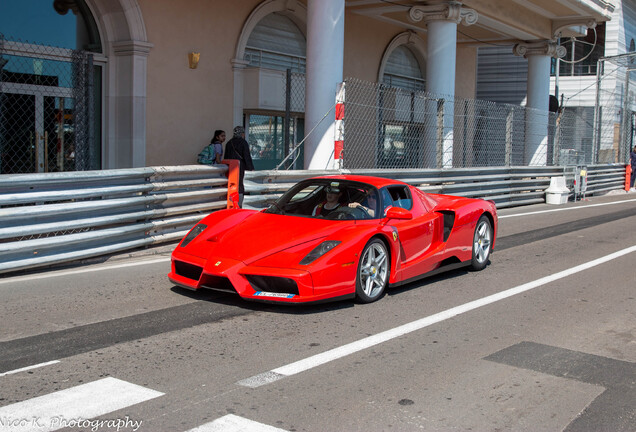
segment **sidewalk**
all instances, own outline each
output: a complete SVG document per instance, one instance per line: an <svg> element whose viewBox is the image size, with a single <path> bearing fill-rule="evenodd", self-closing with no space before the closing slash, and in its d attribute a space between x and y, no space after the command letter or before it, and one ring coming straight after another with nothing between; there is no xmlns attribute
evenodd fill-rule
<svg viewBox="0 0 636 432"><path fill-rule="evenodd" d="M55 266L55 268L91 264L98 263L102 263L123 260L133 258L137 258L151 256L163 256L170 257L171 253L179 243L180 240L173 242L131 250L124 251L107 255L83 259L68 263L64 265ZM49 270L54 268L49 266Z"/></svg>

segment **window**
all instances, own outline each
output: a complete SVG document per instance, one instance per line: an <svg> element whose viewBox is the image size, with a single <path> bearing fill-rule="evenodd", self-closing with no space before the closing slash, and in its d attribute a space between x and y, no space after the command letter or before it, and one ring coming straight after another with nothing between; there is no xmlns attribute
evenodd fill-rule
<svg viewBox="0 0 636 432"><path fill-rule="evenodd" d="M551 74L555 76L556 70L556 64L559 63L559 76L577 76L596 75L598 59L604 56L605 48L605 23L600 23L594 28L588 29L586 37L572 38L565 38L561 39L561 44L567 51L565 56L559 60L552 58Z"/></svg>
<svg viewBox="0 0 636 432"><path fill-rule="evenodd" d="M385 208L389 205L402 208L408 210L412 209L413 202L409 191L407 187L403 186L394 186L386 189L382 191L383 203ZM390 201L390 204L386 204Z"/></svg>
<svg viewBox="0 0 636 432"><path fill-rule="evenodd" d="M292 72L281 75L282 91L278 94L270 97L281 102L280 106L269 104L267 110L260 103L245 110L246 137L249 143L255 169L259 170L276 168L290 152L295 152L284 163L285 168L302 169L304 153L301 148L296 152L298 140L304 135L304 120L303 116L305 101L306 41L304 34L292 19L280 13L272 13L262 18L254 28L249 36L246 45L244 57L249 63L248 67ZM286 131L285 111L290 113ZM286 94L289 87L290 95Z"/></svg>
<svg viewBox="0 0 636 432"><path fill-rule="evenodd" d="M293 150L295 155L289 157L284 165L286 167L293 167L293 169L302 169L304 153L302 147L297 150L299 137L304 133L304 124L303 119L296 116L291 116L289 124L289 137L285 136L285 119L283 115L275 115L254 113L245 115L248 132L246 138L250 145L250 151L256 170L273 169Z"/></svg>
<svg viewBox="0 0 636 432"><path fill-rule="evenodd" d="M413 91L422 91L425 87L425 82L419 62L411 50L407 47L403 45L393 50L388 59L386 65L383 78L383 83L393 87L397 87Z"/></svg>
<svg viewBox="0 0 636 432"><path fill-rule="evenodd" d="M306 65L306 41L304 35L292 20L280 14L272 13L261 20L251 33L245 51L245 58L249 63L249 67L259 67L280 70L290 69L294 72L305 73Z"/></svg>
<svg viewBox="0 0 636 432"><path fill-rule="evenodd" d="M100 39L95 22L85 2L81 0L69 1L31 0L27 2L2 1L0 17L0 105L6 108L0 112L0 174L63 171L97 169L101 167L101 64L93 63L93 53L102 51Z"/></svg>

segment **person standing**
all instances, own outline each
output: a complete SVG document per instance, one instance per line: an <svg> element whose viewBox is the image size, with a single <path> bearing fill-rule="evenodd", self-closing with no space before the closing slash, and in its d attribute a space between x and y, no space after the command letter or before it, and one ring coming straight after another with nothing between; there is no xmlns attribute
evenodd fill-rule
<svg viewBox="0 0 636 432"><path fill-rule="evenodd" d="M630 159L632 173L631 171L630 188L630 189L634 189L636 177L636 147L635 145L630 154Z"/></svg>
<svg viewBox="0 0 636 432"><path fill-rule="evenodd" d="M221 130L217 130L214 132L214 136L209 145L204 148L198 156L197 162L201 164L212 165L221 163L223 152L222 143L226 140L226 135L225 131Z"/></svg>
<svg viewBox="0 0 636 432"><path fill-rule="evenodd" d="M242 207L244 195L244 174L246 170L254 171L254 167L248 143L245 139L245 129L241 126L236 126L233 130L233 138L228 141L225 150L225 159L232 159L239 160L240 171L239 184L239 207Z"/></svg>

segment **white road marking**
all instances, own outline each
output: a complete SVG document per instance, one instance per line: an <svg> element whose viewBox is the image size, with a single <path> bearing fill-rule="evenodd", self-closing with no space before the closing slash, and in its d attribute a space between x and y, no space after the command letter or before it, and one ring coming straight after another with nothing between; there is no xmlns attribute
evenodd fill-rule
<svg viewBox="0 0 636 432"><path fill-rule="evenodd" d="M255 388L289 376L297 374L360 351L454 317L459 315L522 293L605 263L636 251L636 246L630 247L560 272L518 286L441 312L406 324L321 353L246 379L237 382L238 385Z"/></svg>
<svg viewBox="0 0 636 432"><path fill-rule="evenodd" d="M2 373L0 373L0 377L1 377L26 371L42 367L58 363L61 361L57 360L54 360L52 361L46 362L21 368L9 371Z"/></svg>
<svg viewBox="0 0 636 432"><path fill-rule="evenodd" d="M230 414L213 421L200 426L196 428L192 429L186 432L243 432L247 431L252 432L281 432L285 430L260 423L241 417Z"/></svg>
<svg viewBox="0 0 636 432"><path fill-rule="evenodd" d="M591 204L589 205L554 209L523 213L507 215L502 215L498 216L498 219L501 219L513 217L533 215L547 213L557 212L562 211L577 210L592 207L598 207L612 205L634 202L636 199L630 199L628 200L618 201L606 203Z"/></svg>
<svg viewBox="0 0 636 432"><path fill-rule="evenodd" d="M163 257L159 258L114 264L66 270L54 271L42 273L40 274L11 277L4 279L0 279L0 284L11 283L34 280L71 275L93 272L97 271L110 270L128 267L166 262L170 262L171 257Z"/></svg>
<svg viewBox="0 0 636 432"><path fill-rule="evenodd" d="M57 430L69 426L68 422L77 421L84 421L84 425L75 423L76 427L90 429L89 419L122 409L163 395L163 393L111 377L103 379L9 405L0 408L0 425L3 432L16 431L36 431L40 432Z"/></svg>

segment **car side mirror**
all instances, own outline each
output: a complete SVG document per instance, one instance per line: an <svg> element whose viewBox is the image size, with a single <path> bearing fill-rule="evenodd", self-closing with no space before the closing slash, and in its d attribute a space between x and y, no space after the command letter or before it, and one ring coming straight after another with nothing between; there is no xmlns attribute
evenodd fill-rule
<svg viewBox="0 0 636 432"><path fill-rule="evenodd" d="M390 207L386 212L385 218L390 219L395 219L408 220L413 218L413 216L411 212L405 209L398 207Z"/></svg>

